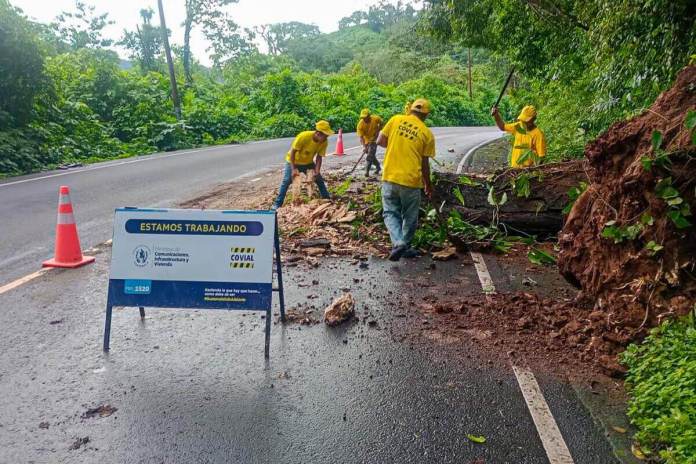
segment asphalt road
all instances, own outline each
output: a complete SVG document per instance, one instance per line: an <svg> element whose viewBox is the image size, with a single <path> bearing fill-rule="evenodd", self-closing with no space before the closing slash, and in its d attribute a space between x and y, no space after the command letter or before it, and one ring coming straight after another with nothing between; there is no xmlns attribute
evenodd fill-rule
<svg viewBox="0 0 696 464"><path fill-rule="evenodd" d="M396 296L416 292L424 278L457 286L460 297L482 292L478 274L470 262L459 260L433 265L428 257L394 263L371 257L366 270L345 259L324 259L318 268L288 267L284 272L287 305L311 305L317 314L345 287L356 297L358 319L335 329L320 325L273 324L270 361L263 362L263 320L259 313L149 309L144 323L133 308L115 310L110 353L100 351L109 267L109 247L100 249L95 264L72 270L56 270L0 295L0 462L71 463L271 463L417 463L514 464L550 462L510 364L492 363L474 349L465 356L453 346L429 334L416 310L398 305ZM92 246L110 238L114 206L169 206L204 192L216 184L248 176L247 182L266 169L280 167L289 139L178 152L90 166L70 172L46 173L0 183L1 250L0 284L35 270L51 251L58 185L70 185L84 246ZM603 430L592 419L570 385L539 376L540 387L576 464L616 464ZM469 148L500 134L492 128L437 128L439 169L453 169ZM118 410L107 417L84 417L87 409L107 404ZM329 165L355 162L356 149L344 157L329 157ZM505 279L491 260L491 276L499 287ZM485 436L486 444L474 444L466 435ZM345 136L346 148L357 145L354 134Z"/></svg>
<svg viewBox="0 0 696 464"><path fill-rule="evenodd" d="M287 138L251 143L163 153L92 165L67 171L55 171L8 179L0 183L0 285L36 270L42 261L52 257L58 189L61 185L69 185L83 249L103 242L111 237L113 209L125 206L154 207L170 207L181 201L207 191L214 185L254 174L270 168L280 168L291 141ZM500 135L496 128L464 127L460 128L434 128L440 162L455 164L467 149L483 141ZM354 161L359 150L352 150L344 158L328 157L328 165ZM358 145L356 134L344 134L344 144L347 149ZM329 149L334 150L336 135L329 139Z"/></svg>
<svg viewBox="0 0 696 464"><path fill-rule="evenodd" d="M403 464L545 464L550 462L511 368L507 363L490 363L474 347L465 355L449 344L420 331L423 318L413 308L394 306L395 296L415 291L430 266L429 257L392 263L376 257L364 270L346 260L327 259L317 268L285 268L287 305L312 305L317 315L344 288L349 288L357 301L356 320L334 329L323 325L273 324L269 362L263 360L264 321L258 313L149 308L143 324L135 307L114 311L110 353L101 352L109 252L107 247L94 264L75 270L57 271L0 296L0 353L0 462L138 464L182 463ZM581 404L570 385L539 376L544 396L574 459L553 464L617 464L602 431ZM436 265L429 278L460 286L464 294L482 291L472 264L456 260ZM106 404L118 409L110 417L82 417L87 409ZM486 437L486 444L476 444L467 439L467 434ZM70 449L78 439L90 440L78 449Z"/></svg>

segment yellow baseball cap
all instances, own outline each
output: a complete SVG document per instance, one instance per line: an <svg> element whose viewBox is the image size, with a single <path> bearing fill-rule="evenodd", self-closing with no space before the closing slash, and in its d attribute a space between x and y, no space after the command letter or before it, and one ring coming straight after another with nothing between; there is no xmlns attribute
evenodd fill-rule
<svg viewBox="0 0 696 464"><path fill-rule="evenodd" d="M324 120L321 120L316 123L315 128L318 131L323 133L328 136L334 134L334 132L331 128L329 122Z"/></svg>
<svg viewBox="0 0 696 464"><path fill-rule="evenodd" d="M528 106L523 107L517 119L523 122L528 122L537 116L537 112L535 107L531 105L526 105Z"/></svg>
<svg viewBox="0 0 696 464"><path fill-rule="evenodd" d="M362 109L362 110L360 114L360 118L364 118L370 116L370 112L369 109L366 108Z"/></svg>
<svg viewBox="0 0 696 464"><path fill-rule="evenodd" d="M416 111L425 114L429 114L431 110L431 105L428 99L420 98L415 100L412 104L410 108L411 111Z"/></svg>

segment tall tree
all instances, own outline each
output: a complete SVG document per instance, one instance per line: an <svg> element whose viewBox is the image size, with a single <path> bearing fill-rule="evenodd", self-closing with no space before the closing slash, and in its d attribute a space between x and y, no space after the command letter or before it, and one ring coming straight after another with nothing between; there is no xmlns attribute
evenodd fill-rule
<svg viewBox="0 0 696 464"><path fill-rule="evenodd" d="M23 125L30 120L36 95L40 92L46 83L44 71L44 61L37 38L28 20L22 16L18 10L11 6L7 0L0 0L0 77L0 130L10 127Z"/></svg>
<svg viewBox="0 0 696 464"><path fill-rule="evenodd" d="M162 0L158 0L158 5L160 20L160 29L168 66L174 110L177 120L180 120L182 115L181 110L181 105L179 97L175 72L168 36L168 31L166 25L165 16L162 4Z"/></svg>
<svg viewBox="0 0 696 464"><path fill-rule="evenodd" d="M222 11L223 7L238 2L238 0L185 0L186 17L183 24L184 30L184 41L182 58L186 83L188 86L192 82L190 41L192 29L196 26L203 26L205 36L214 35L220 35L228 32L233 23L235 31L237 26L228 18L226 13Z"/></svg>
<svg viewBox="0 0 696 464"><path fill-rule="evenodd" d="M157 59L162 50L162 33L159 27L153 26L151 22L154 12L151 8L139 10L142 20L142 24L136 26L136 31L130 31L124 30L124 34L122 40L118 43L130 51L130 59L135 60L139 63L141 72L146 73L150 71L158 70Z"/></svg>
<svg viewBox="0 0 696 464"><path fill-rule="evenodd" d="M75 12L63 12L57 16L52 26L62 40L66 42L73 50L84 48L100 48L107 47L113 44L113 40L104 38L102 34L105 27L115 23L108 19L108 13L98 14L95 13L95 6L87 4L79 0L75 0Z"/></svg>
<svg viewBox="0 0 696 464"><path fill-rule="evenodd" d="M248 56L258 51L254 41L255 35L254 31L246 28L242 32L238 25L228 17L224 17L214 20L214 24L210 24L203 29L204 34L210 45L207 49L213 62L216 67L221 67L231 60L244 56Z"/></svg>
<svg viewBox="0 0 696 464"><path fill-rule="evenodd" d="M312 38L317 36L321 33L319 29L316 25L297 22L296 21L258 26L254 29L262 38L265 42L268 49L268 53L272 55L279 55L285 53L289 42L293 40L306 39Z"/></svg>

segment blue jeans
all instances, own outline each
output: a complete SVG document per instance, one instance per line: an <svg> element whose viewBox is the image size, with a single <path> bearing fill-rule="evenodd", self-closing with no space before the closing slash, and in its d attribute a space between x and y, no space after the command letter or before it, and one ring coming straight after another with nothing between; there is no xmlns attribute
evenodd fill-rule
<svg viewBox="0 0 696 464"><path fill-rule="evenodd" d="M420 202L421 190L417 188L408 187L385 181L382 184L382 200L384 223L388 230L393 247L404 246L409 246L417 227Z"/></svg>
<svg viewBox="0 0 696 464"><path fill-rule="evenodd" d="M292 182L292 165L288 162L285 166L284 175L280 186L278 195L273 206L276 209L281 207L283 203L289 187ZM322 177L320 175L316 175L314 179L317 185L322 198L329 199L330 195L324 182ZM299 172L304 173L315 168L314 163L306 165L295 165L295 167Z"/></svg>

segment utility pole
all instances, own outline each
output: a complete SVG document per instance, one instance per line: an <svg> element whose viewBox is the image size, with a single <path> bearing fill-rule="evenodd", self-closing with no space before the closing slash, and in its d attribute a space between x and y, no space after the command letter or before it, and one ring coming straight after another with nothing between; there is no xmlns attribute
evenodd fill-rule
<svg viewBox="0 0 696 464"><path fill-rule="evenodd" d="M472 70L471 53L471 49L469 46L468 51L468 87L469 97L471 101L473 99L472 82Z"/></svg>
<svg viewBox="0 0 696 464"><path fill-rule="evenodd" d="M167 60L170 78L172 98L173 102L175 115L177 120L181 120L182 115L181 112L181 104L179 98L175 73L168 37L168 32L163 9L162 0L158 0L158 4L161 29L163 37L163 43Z"/></svg>

